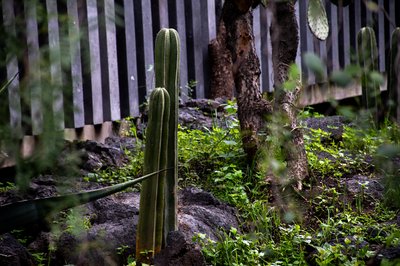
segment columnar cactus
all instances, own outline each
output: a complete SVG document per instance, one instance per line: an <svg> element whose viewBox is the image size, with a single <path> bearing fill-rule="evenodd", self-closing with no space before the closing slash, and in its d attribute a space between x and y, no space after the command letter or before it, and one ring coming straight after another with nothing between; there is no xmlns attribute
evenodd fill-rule
<svg viewBox="0 0 400 266"><path fill-rule="evenodd" d="M154 254L160 251L162 242L163 221L164 197L164 191L165 173L163 172L150 179L143 181L140 197L140 202L139 219L137 228L136 251L136 260L149 263ZM155 88L151 94L150 98L148 126L146 132L146 144L144 158L144 173L151 173L155 171L161 170L166 168L167 160L168 126L169 119L170 101L168 93L165 88Z"/></svg>
<svg viewBox="0 0 400 266"><path fill-rule="evenodd" d="M157 35L155 49L155 70L156 88L152 93L150 97L149 118L148 128L146 132L145 168L144 166L145 173L159 170L167 168L166 173L161 173L153 179L144 182L142 188L140 201L139 220L137 231L136 256L137 261L142 262L150 263L153 256L160 251L162 246L165 245L167 232L177 230L177 135L178 113L178 90L180 43L178 33L172 29L162 29Z"/></svg>
<svg viewBox="0 0 400 266"><path fill-rule="evenodd" d="M389 115L393 118L398 120L396 121L400 121L400 110L399 106L400 86L400 65L399 67L400 59L400 26L394 30L392 34L390 54L390 61L389 63L387 89L389 96L388 98L390 102L388 103L389 109Z"/></svg>
<svg viewBox="0 0 400 266"><path fill-rule="evenodd" d="M357 37L357 44L358 60L359 64L362 69L362 78L361 82L362 88L362 103L364 108L370 112L373 119L377 122L378 118L378 106L380 103L379 96L380 98L380 87L378 82L373 79L371 75L372 71L377 71L378 67L378 52L374 30L369 27L364 27L358 32Z"/></svg>
<svg viewBox="0 0 400 266"><path fill-rule="evenodd" d="M170 115L168 145L167 165L169 169L167 172L165 194L166 192L165 208L164 241L168 232L178 230L177 215L177 189L178 169L177 164L178 160L177 147L177 134L178 116L179 88L178 84L179 80L180 48L180 39L177 31L173 29L164 29L166 28L160 30L156 37L155 54L155 75L156 87L165 87L170 95Z"/></svg>

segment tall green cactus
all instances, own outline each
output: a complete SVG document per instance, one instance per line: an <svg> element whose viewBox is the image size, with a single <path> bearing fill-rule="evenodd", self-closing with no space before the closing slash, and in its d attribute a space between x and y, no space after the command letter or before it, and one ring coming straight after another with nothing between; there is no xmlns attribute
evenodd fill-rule
<svg viewBox="0 0 400 266"><path fill-rule="evenodd" d="M177 147L177 127L178 123L179 81L180 47L180 39L177 31L173 29L164 29L166 28L160 30L156 37L155 54L155 71L156 87L165 87L169 93L171 102L170 109L170 115L168 144L167 167L170 168L167 172L165 193L166 193L165 207L164 240L166 240L167 232L178 230L177 213L177 189L178 169L177 164L178 160Z"/></svg>
<svg viewBox="0 0 400 266"><path fill-rule="evenodd" d="M400 65L399 67L400 59L400 26L394 30L392 34L390 54L390 59L389 63L387 88L388 94L388 100L390 101L388 105L389 109L389 114L391 118L396 119L399 123L400 119L399 97L400 95Z"/></svg>
<svg viewBox="0 0 400 266"><path fill-rule="evenodd" d="M168 167L167 173L162 173L155 178L143 183L140 200L139 221L137 229L136 254L137 261L149 263L154 255L159 252L162 246L166 244L167 232L177 230L178 225L177 220L177 137L178 113L178 88L179 68L180 46L179 36L176 30L172 29L163 29L157 34L155 48L155 68L156 88L152 93L150 97L149 118L148 128L146 134L147 140L145 154L145 173L151 172L155 169L159 170Z"/></svg>
<svg viewBox="0 0 400 266"><path fill-rule="evenodd" d="M150 262L154 254L160 251L162 242L163 219L164 199L164 189L165 173L161 173L148 180L143 181L140 197L140 202L139 219L137 227L136 252L136 259L141 262L151 263ZM146 132L146 144L144 158L144 173L151 173L166 168L167 158L168 126L170 105L170 101L168 93L165 88L155 88L150 96L149 117L148 126Z"/></svg>
<svg viewBox="0 0 400 266"><path fill-rule="evenodd" d="M357 46L358 60L359 64L362 69L361 86L362 84L362 104L365 109L369 111L371 115L375 122L378 122L378 114L380 102L379 98L380 96L380 87L378 82L372 77L371 73L378 70L378 52L374 30L369 27L364 27L358 32L357 37Z"/></svg>

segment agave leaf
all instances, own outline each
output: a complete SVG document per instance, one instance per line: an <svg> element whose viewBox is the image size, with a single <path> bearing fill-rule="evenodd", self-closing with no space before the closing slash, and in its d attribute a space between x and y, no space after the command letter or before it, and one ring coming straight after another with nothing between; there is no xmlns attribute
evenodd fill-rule
<svg viewBox="0 0 400 266"><path fill-rule="evenodd" d="M79 193L65 195L38 199L21 201L0 206L0 234L7 232L16 228L25 226L43 220L51 214L70 208L74 207L99 199L124 190L129 187L168 169L164 169L159 171L153 172L130 181L115 185L99 189L92 190Z"/></svg>
<svg viewBox="0 0 400 266"><path fill-rule="evenodd" d="M8 86L12 83L14 79L18 76L19 72L17 72L14 76L3 85L0 89L0 94L6 89L7 89Z"/></svg>
<svg viewBox="0 0 400 266"><path fill-rule="evenodd" d="M260 1L263 6L266 7L267 7L268 3L268 0L262 0Z"/></svg>
<svg viewBox="0 0 400 266"><path fill-rule="evenodd" d="M309 27L312 32L317 38L321 40L325 40L328 36L329 32L329 26L325 8L323 4L322 0L309 0L308 4L307 17Z"/></svg>

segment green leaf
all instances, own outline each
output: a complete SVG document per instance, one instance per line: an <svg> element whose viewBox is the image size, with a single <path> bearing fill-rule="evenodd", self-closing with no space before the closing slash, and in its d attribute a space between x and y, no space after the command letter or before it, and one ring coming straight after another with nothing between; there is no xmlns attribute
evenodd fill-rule
<svg viewBox="0 0 400 266"><path fill-rule="evenodd" d="M372 12L378 12L380 9L379 5L373 1L366 1L365 4L367 8L368 9Z"/></svg>
<svg viewBox="0 0 400 266"><path fill-rule="evenodd" d="M384 78L381 73L380 73L376 71L373 71L369 73L369 76L371 81L376 83L380 85L383 85L385 81L384 82Z"/></svg>
<svg viewBox="0 0 400 266"><path fill-rule="evenodd" d="M329 32L329 26L325 8L323 3L322 0L309 0L308 4L307 17L309 27L312 32L317 38L321 40L325 40L328 36Z"/></svg>
<svg viewBox="0 0 400 266"><path fill-rule="evenodd" d="M121 191L155 175L169 169L164 169L159 171L150 173L141 177L119 184L99 189L92 190L79 193L65 195L31 200L20 201L0 206L0 234L4 233L16 228L26 226L43 220L53 213L63 210L81 205L107 196Z"/></svg>
<svg viewBox="0 0 400 266"><path fill-rule="evenodd" d="M267 7L268 3L268 0L261 0L261 4L265 7Z"/></svg>
<svg viewBox="0 0 400 266"><path fill-rule="evenodd" d="M303 55L304 62L307 67L316 75L319 80L323 79L324 75L324 68L325 68L324 64L320 58L313 53L309 52L308 52Z"/></svg>
<svg viewBox="0 0 400 266"><path fill-rule="evenodd" d="M330 80L340 87L345 87L349 85L352 81L352 76L346 71L333 71L331 75Z"/></svg>

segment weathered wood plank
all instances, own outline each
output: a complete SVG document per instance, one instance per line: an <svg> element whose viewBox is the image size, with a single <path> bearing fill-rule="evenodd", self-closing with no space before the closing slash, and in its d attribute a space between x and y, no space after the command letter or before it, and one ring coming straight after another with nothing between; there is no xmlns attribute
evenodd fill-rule
<svg viewBox="0 0 400 266"><path fill-rule="evenodd" d="M157 0L158 4L159 25L159 29L155 31L157 32L156 33L162 28L168 28L169 26L168 6L168 1L166 0Z"/></svg>
<svg viewBox="0 0 400 266"><path fill-rule="evenodd" d="M187 39L186 34L185 8L185 0L171 0L170 5L169 11L170 27L175 28L178 32L180 37L181 45L180 68L180 95L182 100L185 101L189 98L187 85L189 80L188 73L187 45L186 43Z"/></svg>
<svg viewBox="0 0 400 266"><path fill-rule="evenodd" d="M329 28L330 32L327 39L326 39L327 61L326 59L327 67L327 71L328 75L334 70L339 69L339 53L338 44L337 46L339 36L338 29L337 12L337 8L335 5L331 4L327 4L326 9L329 24Z"/></svg>
<svg viewBox="0 0 400 266"><path fill-rule="evenodd" d="M62 129L65 127L64 118L64 106L62 86L62 73L61 62L59 30L58 17L57 2L50 0L46 0L46 4L48 21L48 34L49 48L50 66L50 70L51 82L53 86L53 110L56 118L57 118L55 126L58 129Z"/></svg>
<svg viewBox="0 0 400 266"><path fill-rule="evenodd" d="M17 76L8 87L8 99L10 118L10 125L16 137L17 136L21 136L22 132L21 117L21 108L19 84L19 76ZM7 33L12 36L16 36L15 16L14 7L14 1L7 0L3 0L2 3L3 19L4 27ZM19 72L18 63L16 55L11 55L10 53L8 60L6 68L7 72L7 80L11 80Z"/></svg>
<svg viewBox="0 0 400 266"><path fill-rule="evenodd" d="M261 28L263 28L261 25L261 16L260 12L261 12L260 8L258 8L253 11L253 23L254 43L255 47L257 56L259 58L260 64L260 69L262 72L262 68L264 61L264 59L262 55L262 32ZM264 86L263 77L264 76L260 75L260 90L263 91Z"/></svg>
<svg viewBox="0 0 400 266"><path fill-rule="evenodd" d="M378 44L379 64L379 71L384 72L385 70L385 62L386 64L385 55L385 48L386 44L385 39L385 31L384 27L385 23L385 14L381 11L377 14L378 18L378 22L376 35ZM384 6L384 0L378 0L378 5L383 8Z"/></svg>
<svg viewBox="0 0 400 266"><path fill-rule="evenodd" d="M79 20L77 2L73 0L67 0L67 10L69 17L68 29L70 53L71 63L71 70L73 95L72 96L73 99L74 113L73 117L74 127L77 128L83 127L85 123L84 118L84 111L82 71L81 61Z"/></svg>
<svg viewBox="0 0 400 266"><path fill-rule="evenodd" d="M128 87L129 109L129 114L134 117L139 115L139 93L138 89L137 66L137 56L135 26L135 22L133 1L129 0L124 0L124 11L125 33L126 46L127 66L127 75L128 79L127 81Z"/></svg>
<svg viewBox="0 0 400 266"><path fill-rule="evenodd" d="M135 16L140 15L141 17L142 25L137 26L142 27L143 41L141 49L143 49L144 62L144 66L139 66L144 68L144 74L146 91L146 95L150 96L150 92L153 88L155 83L154 82L154 44L152 24L151 4L149 0L141 0L141 11L135 14Z"/></svg>
<svg viewBox="0 0 400 266"><path fill-rule="evenodd" d="M37 135L42 132L43 120L42 106L41 102L42 96L42 92L40 84L40 55L38 26L37 15L37 8L35 3L31 1L25 0L24 3L24 9L26 24L26 34L28 50L28 63L29 67L28 72L29 77L30 101L30 105L32 129L32 134Z"/></svg>
<svg viewBox="0 0 400 266"><path fill-rule="evenodd" d="M185 1L186 12L187 29L188 47L188 55L191 62L189 66L189 79L197 82L195 89L195 98L204 98L205 94L204 80L203 59L203 45L202 22L203 18L198 15L201 6L199 1Z"/></svg>
<svg viewBox="0 0 400 266"><path fill-rule="evenodd" d="M119 89L118 66L118 61L116 41L116 36L115 13L115 7L114 0L104 0L105 12L105 23L107 51L108 72L109 86L109 93L108 97L110 98L110 116L111 121L115 121L121 118Z"/></svg>
<svg viewBox="0 0 400 266"><path fill-rule="evenodd" d="M270 73L272 72L272 68L270 71L270 64L272 67L272 61L271 52L269 51L270 41L269 33L268 14L268 9L261 7L259 7L260 11L260 22L259 20L261 30L260 31L260 35L261 45L260 49L261 53L260 61L261 65L261 78L260 76L261 84L261 90L267 92L271 92L273 89L273 85Z"/></svg>
<svg viewBox="0 0 400 266"><path fill-rule="evenodd" d="M103 106L102 87L101 58L100 50L99 29L97 2L96 0L86 0L87 15L88 23L88 37L89 45L90 65L91 83L92 105L92 119L93 124L100 124L104 121L103 118Z"/></svg>
<svg viewBox="0 0 400 266"><path fill-rule="evenodd" d="M350 38L350 21L349 16L350 16L349 12L349 8L348 6L343 8L343 22L342 26L343 42L342 47L343 45L344 55L344 65L340 67L344 67L350 64L351 51Z"/></svg>

